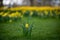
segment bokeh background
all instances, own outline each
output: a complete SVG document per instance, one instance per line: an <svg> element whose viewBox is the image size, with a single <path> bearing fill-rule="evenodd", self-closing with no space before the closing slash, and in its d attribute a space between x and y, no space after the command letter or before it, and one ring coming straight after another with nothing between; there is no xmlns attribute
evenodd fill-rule
<svg viewBox="0 0 60 40"><path fill-rule="evenodd" d="M60 0L0 0L0 6L4 5L4 6L8 5L12 5L21 6L60 6Z"/></svg>
<svg viewBox="0 0 60 40"><path fill-rule="evenodd" d="M60 4L60 0L22 0L24 1L20 0L20 3L18 0L18 4L16 0L15 1L13 0L9 1L11 0L6 1L8 0L0 0L0 40L60 40L60 6L59 8ZM29 22L31 24L33 24L31 35L32 36L27 37L29 36L24 36L23 29L21 25L21 24L25 23L25 24ZM3 1L5 1L4 5L3 2Z"/></svg>

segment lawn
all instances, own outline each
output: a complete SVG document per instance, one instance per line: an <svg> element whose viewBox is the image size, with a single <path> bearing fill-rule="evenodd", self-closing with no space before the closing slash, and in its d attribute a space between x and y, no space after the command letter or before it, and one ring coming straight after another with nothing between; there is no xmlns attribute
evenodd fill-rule
<svg viewBox="0 0 60 40"><path fill-rule="evenodd" d="M21 22L25 22L24 21L26 22L28 19L29 18L25 17L21 20L23 21L17 20L19 21L9 23L9 22L4 23L0 23L0 40L59 40L60 36L60 19L52 18L48 18L46 19L34 17L30 20L30 23L33 23L33 27L32 31L31 38L30 38L23 36L22 27L20 26Z"/></svg>

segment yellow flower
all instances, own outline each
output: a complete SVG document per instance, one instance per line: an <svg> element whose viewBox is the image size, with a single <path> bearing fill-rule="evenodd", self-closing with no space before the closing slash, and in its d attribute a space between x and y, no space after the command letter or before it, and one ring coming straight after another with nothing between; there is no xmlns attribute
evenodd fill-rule
<svg viewBox="0 0 60 40"><path fill-rule="evenodd" d="M21 15L21 13L17 12L16 11L15 16L16 16L20 17Z"/></svg>
<svg viewBox="0 0 60 40"><path fill-rule="evenodd" d="M50 11L50 16L53 16L52 11Z"/></svg>
<svg viewBox="0 0 60 40"><path fill-rule="evenodd" d="M55 13L57 15L60 13L56 10Z"/></svg>
<svg viewBox="0 0 60 40"><path fill-rule="evenodd" d="M9 20L9 22L12 22L12 20Z"/></svg>
<svg viewBox="0 0 60 40"><path fill-rule="evenodd" d="M33 14L33 12L31 12L30 15L31 17Z"/></svg>
<svg viewBox="0 0 60 40"><path fill-rule="evenodd" d="M15 17L15 13L13 13L8 16L10 17Z"/></svg>
<svg viewBox="0 0 60 40"><path fill-rule="evenodd" d="M0 15L3 15L3 12L1 12Z"/></svg>
<svg viewBox="0 0 60 40"><path fill-rule="evenodd" d="M8 15L8 13L3 14L5 15L1 15L4 17Z"/></svg>
<svg viewBox="0 0 60 40"><path fill-rule="evenodd" d="M29 26L29 24L25 24L25 27L28 28Z"/></svg>
<svg viewBox="0 0 60 40"><path fill-rule="evenodd" d="M21 14L20 12L19 14L16 15L20 17L21 15Z"/></svg>
<svg viewBox="0 0 60 40"><path fill-rule="evenodd" d="M19 14L19 12L14 13L17 14Z"/></svg>
<svg viewBox="0 0 60 40"><path fill-rule="evenodd" d="M45 15L48 15L48 11L45 11Z"/></svg>
<svg viewBox="0 0 60 40"><path fill-rule="evenodd" d="M26 11L27 10L23 10L23 15Z"/></svg>
<svg viewBox="0 0 60 40"><path fill-rule="evenodd" d="M21 19L23 16L24 15L21 15Z"/></svg>
<svg viewBox="0 0 60 40"><path fill-rule="evenodd" d="M7 15L10 17L11 17L11 15Z"/></svg>

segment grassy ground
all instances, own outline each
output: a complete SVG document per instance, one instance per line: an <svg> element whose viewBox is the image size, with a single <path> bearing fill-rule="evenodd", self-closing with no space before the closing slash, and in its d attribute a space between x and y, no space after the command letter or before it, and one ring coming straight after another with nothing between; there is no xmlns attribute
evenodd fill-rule
<svg viewBox="0 0 60 40"><path fill-rule="evenodd" d="M32 30L31 38L24 37L23 34L21 26L20 27L21 21L20 20L16 21L17 22L7 23L0 23L0 40L59 40L60 34L60 20L58 19L49 18L47 19L41 19L33 17L30 21L32 23L33 22L34 23L33 26L34 26ZM21 22L26 21L27 21L27 18L23 18L23 21Z"/></svg>

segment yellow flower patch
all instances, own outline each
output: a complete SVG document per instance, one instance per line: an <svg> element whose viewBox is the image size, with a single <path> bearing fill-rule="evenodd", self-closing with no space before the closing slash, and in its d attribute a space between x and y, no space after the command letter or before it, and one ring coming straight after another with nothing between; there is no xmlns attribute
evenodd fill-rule
<svg viewBox="0 0 60 40"><path fill-rule="evenodd" d="M8 13L4 13L2 16L4 17L8 15Z"/></svg>
<svg viewBox="0 0 60 40"><path fill-rule="evenodd" d="M1 12L0 15L3 15L3 12Z"/></svg>

